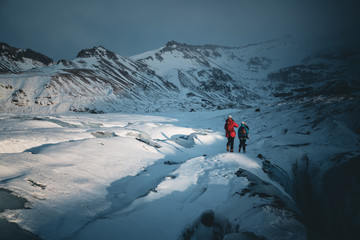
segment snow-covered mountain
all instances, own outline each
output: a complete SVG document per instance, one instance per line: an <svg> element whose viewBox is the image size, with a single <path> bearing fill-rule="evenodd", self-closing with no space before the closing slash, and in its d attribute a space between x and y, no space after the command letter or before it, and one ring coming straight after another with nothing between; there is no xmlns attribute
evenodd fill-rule
<svg viewBox="0 0 360 240"><path fill-rule="evenodd" d="M219 59L223 61L231 56L234 66L239 60L233 57L231 51L224 53L224 58L212 47L202 47L203 52L199 52L195 49L188 50L181 45L175 50L174 42L169 42L167 46L154 53L167 67L159 69L158 62L150 62L151 56L124 58L101 47L96 47L92 49L82 50L73 61L62 60L50 67L24 72L20 74L1 75L3 111L12 112L55 112L78 111L102 112L123 111L132 112L139 111L165 111L171 109L176 109L188 111L195 109L211 109L241 106L249 100L253 101L259 97L239 80L240 76L234 67L228 67L224 69L216 63ZM226 48L219 48L220 52ZM210 50L212 55L208 55Z"/></svg>
<svg viewBox="0 0 360 240"><path fill-rule="evenodd" d="M25 50L9 46L6 43L0 42L0 74L13 73L17 73L32 69L50 65L53 64L53 60L41 54L30 49Z"/></svg>
<svg viewBox="0 0 360 240"><path fill-rule="evenodd" d="M35 54L30 50L20 50L3 44L3 49L11 49L2 52L2 66L8 66L0 76L1 112L37 112L48 113L74 111L87 112L111 112L164 111L176 109L182 111L190 111L204 109L222 109L249 106L262 100L266 96L298 96L332 94L345 94L358 91L356 72L359 53L351 49L316 48L312 45L295 43L289 37L279 40L275 40L234 48L210 45L198 46L169 42L163 48L128 58L122 57L100 46L83 50L72 60L62 60L53 65L51 60L39 54ZM23 66L18 62L32 63ZM32 60L23 56L33 56Z"/></svg>
<svg viewBox="0 0 360 240"><path fill-rule="evenodd" d="M186 111L234 108L251 106L271 95L280 96L291 95L318 89L318 84L323 85L322 91L327 91L325 85L331 84L333 88L341 84L346 84L352 90L355 83L350 79L343 83L341 72L345 71L344 67L349 67L347 61L357 57L359 53L347 52L326 52L314 54L314 50L303 44L293 43L289 37L235 48L210 45L198 46L183 44L172 41L160 49L128 58L122 57L100 46L83 50L72 60L61 60L56 64L51 64L51 61L43 61L42 65L34 59L30 69L29 65L23 68L13 59L19 59L19 54L2 54L2 64L12 62L15 67L0 75L1 112L41 113L84 112L149 112L177 110ZM31 50L15 50L19 52L31 52ZM35 64L42 66L34 69ZM332 79L326 79L329 74ZM304 76L309 80L303 81Z"/></svg>

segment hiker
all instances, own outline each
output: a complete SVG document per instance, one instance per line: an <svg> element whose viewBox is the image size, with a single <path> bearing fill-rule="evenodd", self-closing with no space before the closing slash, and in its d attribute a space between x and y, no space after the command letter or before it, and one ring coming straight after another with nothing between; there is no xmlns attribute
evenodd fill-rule
<svg viewBox="0 0 360 240"><path fill-rule="evenodd" d="M227 147L227 151L229 151L229 146L230 148L230 152L233 152L234 140L234 139L236 135L236 131L235 133L234 127L239 127L239 125L235 122L233 120L231 115L229 115L226 121L224 128L226 132L226 137L228 138Z"/></svg>
<svg viewBox="0 0 360 240"><path fill-rule="evenodd" d="M245 146L246 148L246 139L249 139L249 128L245 122L242 122L240 127L238 131L238 135L240 142L239 148L239 152L241 152L241 148L243 148L243 152L245 153L246 151Z"/></svg>

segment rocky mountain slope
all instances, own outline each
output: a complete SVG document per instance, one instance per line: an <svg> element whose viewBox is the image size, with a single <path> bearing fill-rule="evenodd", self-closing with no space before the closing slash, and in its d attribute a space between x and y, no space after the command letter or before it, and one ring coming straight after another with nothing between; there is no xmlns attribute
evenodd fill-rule
<svg viewBox="0 0 360 240"><path fill-rule="evenodd" d="M25 71L31 69L46 66L52 65L54 60L30 49L25 50L9 46L6 43L0 42L0 74L13 73L17 73Z"/></svg>

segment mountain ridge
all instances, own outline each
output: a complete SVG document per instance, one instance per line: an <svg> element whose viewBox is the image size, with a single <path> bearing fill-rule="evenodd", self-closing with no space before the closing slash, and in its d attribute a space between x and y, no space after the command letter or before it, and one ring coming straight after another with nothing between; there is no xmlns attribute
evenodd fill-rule
<svg viewBox="0 0 360 240"><path fill-rule="evenodd" d="M264 101L271 101L278 98L293 99L324 93L332 95L338 89L338 95L353 94L359 91L358 82L355 78L357 73L349 73L350 60L356 62L360 56L358 52L325 51L321 52L286 39L272 40L236 48L213 45L191 45L170 41L160 49L129 57L123 57L101 46L81 50L73 60L61 60L56 63L34 65L23 69L19 68L15 73L0 74L1 111L13 113L55 113L72 111L77 112L128 112L189 111L193 111L248 107L255 106ZM7 62L16 62L16 58L8 55ZM346 86L345 91L338 86Z"/></svg>
<svg viewBox="0 0 360 240"><path fill-rule="evenodd" d="M42 54L37 52L30 49L26 49L26 50L18 48L13 47L3 42L0 42L0 74L13 73L17 73L28 70L34 68L46 66L49 66L53 64L53 60L50 58Z"/></svg>

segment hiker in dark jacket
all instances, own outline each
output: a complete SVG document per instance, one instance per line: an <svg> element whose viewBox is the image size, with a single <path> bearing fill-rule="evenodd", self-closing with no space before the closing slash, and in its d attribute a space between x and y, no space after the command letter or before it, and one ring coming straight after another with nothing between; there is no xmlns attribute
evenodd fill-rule
<svg viewBox="0 0 360 240"><path fill-rule="evenodd" d="M229 146L230 148L230 152L233 152L234 140L234 139L236 135L236 131L235 133L234 127L239 127L239 125L235 122L233 120L231 115L229 115L226 121L224 128L226 132L226 137L228 138L227 147L227 151L229 151Z"/></svg>
<svg viewBox="0 0 360 240"><path fill-rule="evenodd" d="M241 148L243 148L243 152L245 153L246 151L246 139L249 139L249 128L246 124L245 122L242 122L240 127L238 131L238 135L240 142L239 148L239 152L241 152Z"/></svg>

